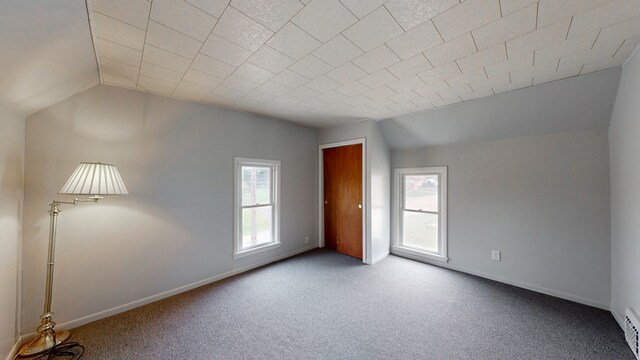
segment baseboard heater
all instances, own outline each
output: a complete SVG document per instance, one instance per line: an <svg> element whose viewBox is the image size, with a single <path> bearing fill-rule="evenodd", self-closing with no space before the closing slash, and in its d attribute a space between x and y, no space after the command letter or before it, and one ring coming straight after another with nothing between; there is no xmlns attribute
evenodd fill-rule
<svg viewBox="0 0 640 360"><path fill-rule="evenodd" d="M628 343L637 359L640 359L640 342L639 338L640 324L640 319L635 311L631 309L627 309L625 313L625 335L627 343Z"/></svg>

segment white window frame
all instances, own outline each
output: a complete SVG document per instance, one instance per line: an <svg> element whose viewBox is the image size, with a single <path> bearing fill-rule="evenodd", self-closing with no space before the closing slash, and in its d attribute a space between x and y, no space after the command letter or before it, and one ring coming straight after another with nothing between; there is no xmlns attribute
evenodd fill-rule
<svg viewBox="0 0 640 360"><path fill-rule="evenodd" d="M395 199L393 209L393 236L392 253L418 260L433 260L443 262L448 262L447 247L447 178L448 170L446 166L440 166L438 167L404 168L399 168L394 170L394 195ZM438 185L439 197L438 220L438 239L440 252L436 253L405 246L401 244L402 234L402 217L404 193L404 175L439 175L439 180Z"/></svg>
<svg viewBox="0 0 640 360"><path fill-rule="evenodd" d="M276 248L281 245L280 236L280 161L274 160L234 157L234 251L233 255L235 259ZM272 242L257 245L247 248L242 248L242 209L246 207L242 205L242 166L266 166L271 167L271 204L260 204L265 206L269 205L273 207L272 226Z"/></svg>

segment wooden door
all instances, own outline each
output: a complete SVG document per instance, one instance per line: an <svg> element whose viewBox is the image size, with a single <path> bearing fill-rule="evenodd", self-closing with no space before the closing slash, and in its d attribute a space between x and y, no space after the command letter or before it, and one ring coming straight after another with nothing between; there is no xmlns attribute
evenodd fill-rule
<svg viewBox="0 0 640 360"><path fill-rule="evenodd" d="M339 252L363 260L362 195L362 144L356 144L325 149L323 151L324 207L324 224L325 246Z"/></svg>

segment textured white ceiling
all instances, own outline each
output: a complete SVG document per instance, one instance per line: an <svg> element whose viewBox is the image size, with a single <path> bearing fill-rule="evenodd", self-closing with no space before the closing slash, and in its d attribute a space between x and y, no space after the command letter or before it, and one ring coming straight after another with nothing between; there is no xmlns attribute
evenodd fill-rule
<svg viewBox="0 0 640 360"><path fill-rule="evenodd" d="M26 116L99 83L97 64L93 49L86 5L83 0L57 0L53 1L31 0L1 0L0 5L0 103L22 116Z"/></svg>
<svg viewBox="0 0 640 360"><path fill-rule="evenodd" d="M385 119L587 73L620 65L640 42L640 0L310 0L105 0L92 0L94 30L102 81L107 84L272 116L311 125L320 126L358 119Z"/></svg>

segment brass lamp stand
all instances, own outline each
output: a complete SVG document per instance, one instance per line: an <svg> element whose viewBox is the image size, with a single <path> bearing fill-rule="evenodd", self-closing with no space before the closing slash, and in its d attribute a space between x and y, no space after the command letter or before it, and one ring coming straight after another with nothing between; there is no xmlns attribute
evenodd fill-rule
<svg viewBox="0 0 640 360"><path fill-rule="evenodd" d="M76 198L72 201L62 201L54 200L50 205L50 221L46 283L44 305L44 311L40 318L40 324L36 331L35 338L21 347L16 357L27 357L45 352L57 345L69 340L70 334L67 330L55 332L54 328L56 324L53 320L53 314L51 310L53 283L57 218L60 212L59 205L63 204L74 205L83 202L91 202L96 203L106 195L127 194L127 190L115 166L101 163L81 163L76 169L62 189L58 194L74 194L93 195L85 199Z"/></svg>

